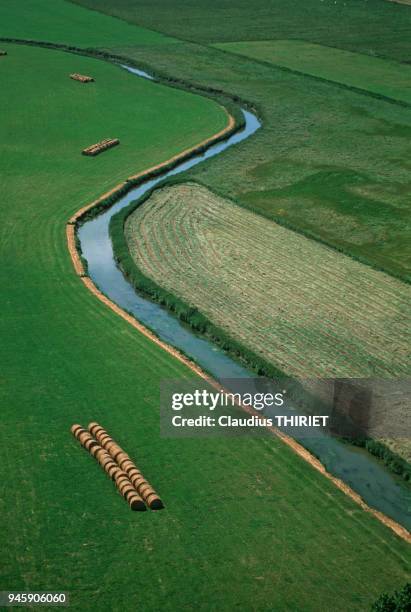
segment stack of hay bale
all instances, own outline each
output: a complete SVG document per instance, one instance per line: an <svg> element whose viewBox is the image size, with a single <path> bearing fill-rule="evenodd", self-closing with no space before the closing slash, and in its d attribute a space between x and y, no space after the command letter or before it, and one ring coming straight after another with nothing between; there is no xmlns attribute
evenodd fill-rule
<svg viewBox="0 0 411 612"><path fill-rule="evenodd" d="M118 490L129 504L132 510L141 511L146 510L146 504L150 509L157 510L164 507L162 501L128 455L107 433L97 422L89 423L88 430L84 429L81 425L76 424L71 427L71 432L87 451L99 462L101 466L115 483Z"/></svg>
<svg viewBox="0 0 411 612"><path fill-rule="evenodd" d="M118 145L120 142L118 138L113 139L105 139L84 149L82 152L83 155L94 156L111 147Z"/></svg>
<svg viewBox="0 0 411 612"><path fill-rule="evenodd" d="M86 75L82 75L78 73L73 73L69 75L71 79L79 81L83 83L94 82L94 78Z"/></svg>

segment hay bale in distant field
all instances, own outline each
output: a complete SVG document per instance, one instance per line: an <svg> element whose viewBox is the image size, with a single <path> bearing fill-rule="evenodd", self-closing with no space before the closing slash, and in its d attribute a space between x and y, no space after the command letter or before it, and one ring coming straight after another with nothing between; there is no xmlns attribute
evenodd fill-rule
<svg viewBox="0 0 411 612"><path fill-rule="evenodd" d="M71 75L70 73L70 78L77 81L84 83L94 82L94 78L86 75L84 75L77 73L72 73Z"/></svg>
<svg viewBox="0 0 411 612"><path fill-rule="evenodd" d="M120 144L120 140L117 138L107 138L99 142L87 147L82 150L82 154L88 156L95 156L104 151Z"/></svg>

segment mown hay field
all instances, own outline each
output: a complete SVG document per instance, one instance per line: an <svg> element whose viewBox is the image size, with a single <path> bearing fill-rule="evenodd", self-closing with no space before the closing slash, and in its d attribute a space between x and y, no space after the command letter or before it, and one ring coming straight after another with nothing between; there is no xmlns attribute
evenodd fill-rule
<svg viewBox="0 0 411 612"><path fill-rule="evenodd" d="M214 194L205 187L191 183L158 190L128 217L125 227L126 237L135 262L145 275L201 311L213 322L287 374L300 377L328 377L405 376L410 374L411 365L409 353L411 324L409 307L411 296L411 287L385 274L371 269L331 249L297 234Z"/></svg>
<svg viewBox="0 0 411 612"><path fill-rule="evenodd" d="M242 55L278 66L284 67L327 80L366 90L375 94L385 96L411 104L411 67L397 62L299 40L276 40L274 41L244 41L215 44L217 48Z"/></svg>

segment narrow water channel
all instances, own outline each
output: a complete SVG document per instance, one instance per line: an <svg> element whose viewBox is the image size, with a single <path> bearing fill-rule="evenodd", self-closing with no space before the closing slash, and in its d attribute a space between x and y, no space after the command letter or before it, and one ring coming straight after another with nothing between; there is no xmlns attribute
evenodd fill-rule
<svg viewBox="0 0 411 612"><path fill-rule="evenodd" d="M255 374L238 364L212 343L198 336L160 306L138 294L116 266L109 231L110 219L120 210L141 196L166 177L179 174L209 158L215 156L249 137L260 128L261 124L254 114L243 109L245 124L244 128L224 141L213 145L205 152L183 162L173 169L133 189L108 210L81 226L78 233L83 256L88 261L88 272L94 283L112 300L152 330L163 340L181 350L217 379L255 378ZM325 434L319 437L302 440L304 444L317 456L331 473L345 481L371 506L381 511L411 530L411 490L366 451L349 446ZM157 85L151 75L131 67L122 67L138 77L153 80L153 88Z"/></svg>

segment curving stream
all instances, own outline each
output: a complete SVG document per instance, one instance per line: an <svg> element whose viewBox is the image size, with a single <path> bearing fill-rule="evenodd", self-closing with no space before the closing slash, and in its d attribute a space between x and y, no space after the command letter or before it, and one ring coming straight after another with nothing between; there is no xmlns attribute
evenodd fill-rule
<svg viewBox="0 0 411 612"><path fill-rule="evenodd" d="M88 274L103 293L125 310L131 313L141 322L151 329L163 340L181 350L217 379L256 378L254 374L237 363L212 343L198 336L159 305L136 293L116 265L109 233L109 224L112 216L131 202L137 199L166 177L181 173L209 158L217 155L232 146L246 139L259 129L261 124L254 114L242 109L245 121L245 127L224 141L212 145L207 151L181 163L173 169L133 189L108 210L81 226L78 232L83 256L88 261ZM349 446L328 435L324 434L320 437L301 440L322 462L331 473L343 480L362 496L366 503L384 513L411 530L411 490L366 451ZM154 80L152 76L135 68L122 67L139 77Z"/></svg>

